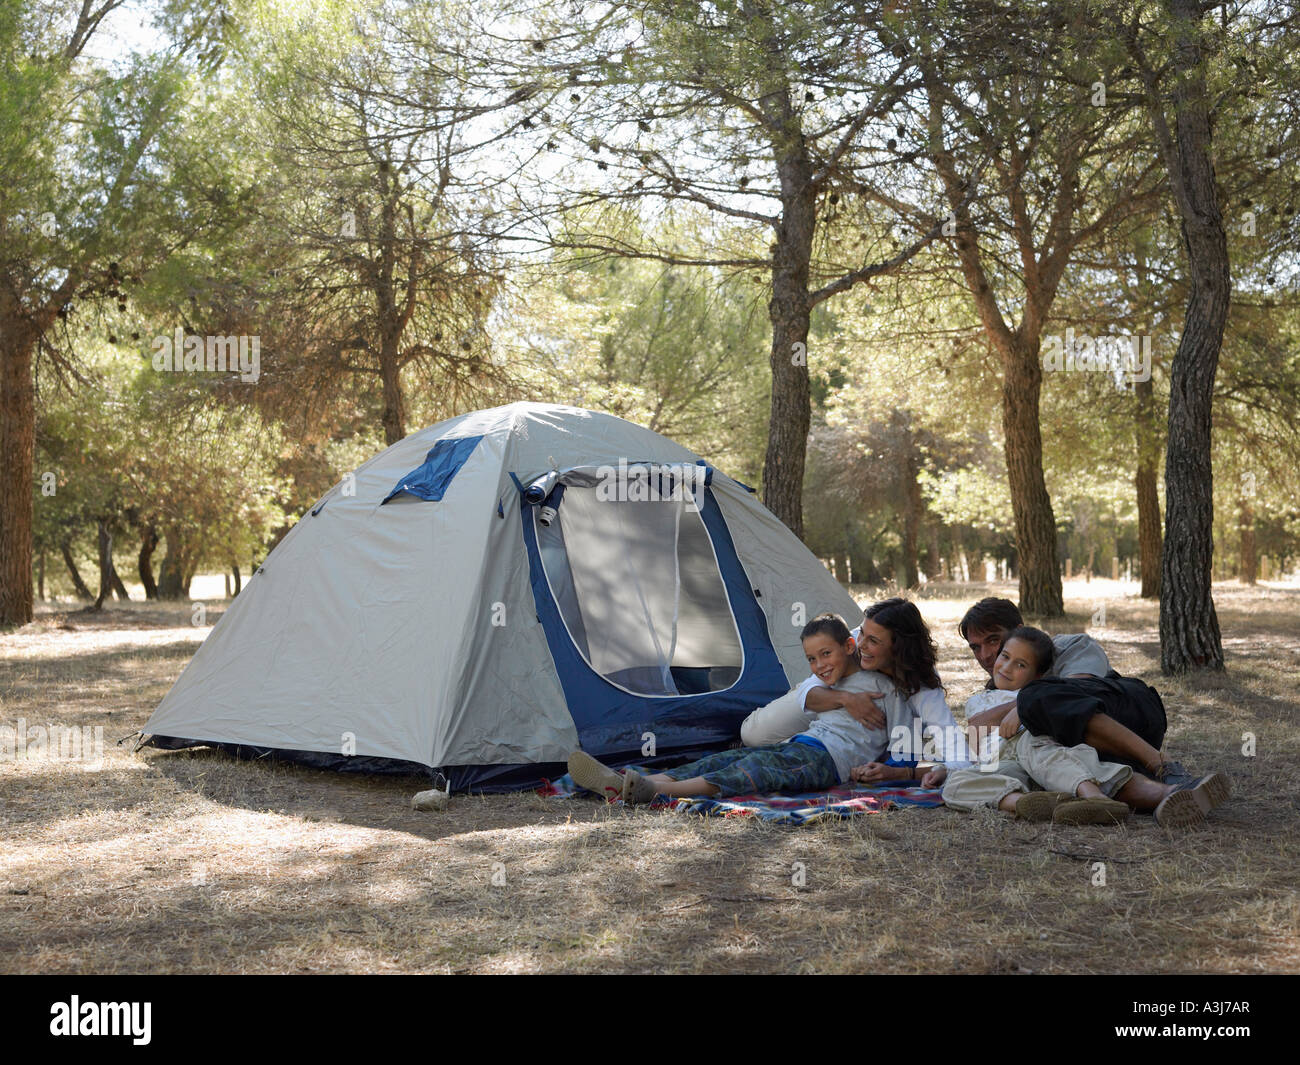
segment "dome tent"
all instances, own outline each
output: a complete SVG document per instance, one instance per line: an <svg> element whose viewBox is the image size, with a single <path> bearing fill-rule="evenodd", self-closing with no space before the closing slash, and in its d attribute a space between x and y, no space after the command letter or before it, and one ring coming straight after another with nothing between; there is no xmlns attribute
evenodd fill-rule
<svg viewBox="0 0 1300 1065"><path fill-rule="evenodd" d="M829 609L852 618L858 608L832 575L748 490L673 441L616 417L570 407L517 402L447 420L391 445L325 494L272 551L209 635L144 727L145 744L168 749L204 745L342 769L445 773L455 790L510 790L560 775L567 755L577 747L616 765L700 754L733 743L744 716L808 674L798 632L804 618Z"/></svg>

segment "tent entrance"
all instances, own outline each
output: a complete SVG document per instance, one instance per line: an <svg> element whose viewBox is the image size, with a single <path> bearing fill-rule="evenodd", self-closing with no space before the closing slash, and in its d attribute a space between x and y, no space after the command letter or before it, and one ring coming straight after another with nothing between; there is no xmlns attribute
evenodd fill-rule
<svg viewBox="0 0 1300 1065"><path fill-rule="evenodd" d="M596 486L568 482L544 524L534 508L534 532L547 585L570 640L587 665L604 680L633 695L663 698L723 691L735 685L744 670L744 650L711 537L692 492L673 492L656 499L607 498Z"/></svg>
<svg viewBox="0 0 1300 1065"><path fill-rule="evenodd" d="M630 490L612 499L600 466L550 472L526 485L520 482L522 526L534 603L582 749L615 765L661 756L696 756L734 741L744 716L788 690L789 684L774 649L759 595L742 565L712 487L713 471L702 463L697 474L680 465L648 464L661 487L691 484L689 492L664 491L648 498Z"/></svg>

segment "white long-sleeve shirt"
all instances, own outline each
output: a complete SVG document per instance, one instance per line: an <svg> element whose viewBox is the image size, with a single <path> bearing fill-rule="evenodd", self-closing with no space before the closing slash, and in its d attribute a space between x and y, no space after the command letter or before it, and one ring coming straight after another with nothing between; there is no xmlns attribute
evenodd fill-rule
<svg viewBox="0 0 1300 1065"><path fill-rule="evenodd" d="M1009 702L1017 702L1019 690L984 689L973 694L966 701L964 712L968 723L972 716L1003 705ZM983 746L979 754L982 763L996 763L1002 739L997 726L992 726L987 733L981 733Z"/></svg>
<svg viewBox="0 0 1300 1065"><path fill-rule="evenodd" d="M847 781L852 767L880 760L887 756L892 731L896 728L905 728L911 714L887 677L877 673L858 670L839 681L833 688L844 691L885 693L880 705L886 717L885 727L871 730L842 708L818 713L801 735L811 737L821 744L835 762L840 782Z"/></svg>
<svg viewBox="0 0 1300 1065"><path fill-rule="evenodd" d="M952 769L973 765L964 729L959 727L949 706L943 688L921 688L904 702L914 718L912 734L906 741L903 749L899 749L894 737L890 739L890 754L906 760L921 760L924 737L929 734L934 736L935 758ZM824 686L816 676L811 676L797 688L800 706L807 712L806 702L807 694L815 687ZM879 677L887 681L880 673L868 672L866 677ZM854 638L858 638L860 630L854 630Z"/></svg>

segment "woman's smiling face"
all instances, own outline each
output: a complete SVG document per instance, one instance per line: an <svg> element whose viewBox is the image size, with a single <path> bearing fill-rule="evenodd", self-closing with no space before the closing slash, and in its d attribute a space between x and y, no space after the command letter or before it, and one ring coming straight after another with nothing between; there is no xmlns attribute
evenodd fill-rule
<svg viewBox="0 0 1300 1065"><path fill-rule="evenodd" d="M864 619L861 630L861 638L859 642L860 659L862 670L876 671L888 674L892 667L892 631L869 619Z"/></svg>

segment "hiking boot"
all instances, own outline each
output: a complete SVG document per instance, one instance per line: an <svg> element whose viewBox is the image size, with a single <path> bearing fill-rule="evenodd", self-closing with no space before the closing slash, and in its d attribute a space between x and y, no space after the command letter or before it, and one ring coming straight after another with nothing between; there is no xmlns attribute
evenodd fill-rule
<svg viewBox="0 0 1300 1065"><path fill-rule="evenodd" d="M1220 805L1230 797L1231 790L1228 778L1222 774L1213 772L1194 782L1190 789L1195 798L1202 813L1207 815L1216 807Z"/></svg>
<svg viewBox="0 0 1300 1065"><path fill-rule="evenodd" d="M1205 817L1190 787L1183 786L1168 794L1157 806L1152 813L1157 824L1164 828L1179 828L1203 822Z"/></svg>
<svg viewBox="0 0 1300 1065"><path fill-rule="evenodd" d="M1054 812L1060 804L1072 800L1073 796L1068 793L1053 791L1035 791L1021 794L1015 805L1014 812L1016 819L1028 822L1047 822L1052 820Z"/></svg>
<svg viewBox="0 0 1300 1065"><path fill-rule="evenodd" d="M581 750L572 752L568 759L568 770L575 783L600 795L610 802L623 798L625 783L624 775L610 768Z"/></svg>
<svg viewBox="0 0 1300 1065"><path fill-rule="evenodd" d="M1099 824L1112 825L1121 823L1127 819L1131 811L1126 803L1103 797L1074 798L1057 806L1052 815L1052 823L1072 825L1088 825Z"/></svg>
<svg viewBox="0 0 1300 1065"><path fill-rule="evenodd" d="M1176 761L1162 761L1158 767L1151 773L1152 778L1160 783L1176 787L1193 782L1198 779L1193 774L1189 773L1181 763Z"/></svg>
<svg viewBox="0 0 1300 1065"><path fill-rule="evenodd" d="M638 772L632 769L626 769L623 774L621 797L626 804L648 804L652 802L657 793L655 786Z"/></svg>
<svg viewBox="0 0 1300 1065"><path fill-rule="evenodd" d="M1175 790L1165 797L1154 811L1155 820L1163 827L1178 827L1202 821L1209 812L1228 798L1230 794L1230 785L1225 777L1216 772L1200 778L1194 778L1175 786Z"/></svg>

